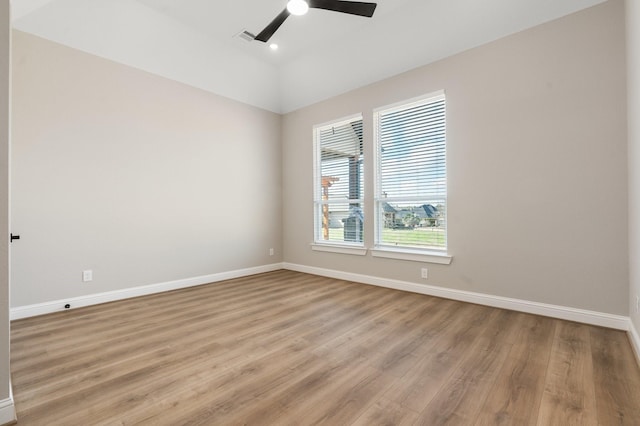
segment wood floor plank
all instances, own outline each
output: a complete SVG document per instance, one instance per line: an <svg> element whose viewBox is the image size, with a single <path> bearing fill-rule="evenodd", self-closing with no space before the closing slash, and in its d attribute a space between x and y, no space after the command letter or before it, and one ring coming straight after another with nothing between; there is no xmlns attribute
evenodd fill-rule
<svg viewBox="0 0 640 426"><path fill-rule="evenodd" d="M434 397L421 412L416 424L425 425L447 425L472 424L477 418L488 394L485 390L491 388L496 379L498 371L506 359L511 348L511 343L519 331L515 320L518 315L510 311L498 311L485 322L482 332L474 340L470 349L461 359L451 377L441 388Z"/></svg>
<svg viewBox="0 0 640 426"><path fill-rule="evenodd" d="M95 349L87 346L87 342L95 342L94 335L99 334L101 338L99 344L111 344L115 341L121 341L144 333L153 335L162 332L164 328L173 326L177 327L197 321L202 318L209 320L216 319L220 327L223 319L228 318L228 321L233 323L233 319L239 315L250 315L255 312L255 305L244 300L243 305L233 305L225 304L225 309L212 313L206 310L196 309L189 305L185 305L175 313L169 310L140 318L132 317L123 322L118 315L115 321L105 324L104 320L99 322L99 327L95 327L91 324L83 321L60 321L63 325L60 332L52 332L51 336L39 340L40 345L46 345L48 351L44 356L40 350L39 357L45 356L50 359L57 355L71 354L74 358L78 356L77 350L78 346L90 352ZM21 348L22 358L14 361L14 369L18 372L22 363L34 361L34 356L25 349ZM87 332L81 336L74 331L79 325ZM206 300L201 300L197 303L201 306L206 306ZM163 321L155 321L160 317ZM180 299L175 302L181 304Z"/></svg>
<svg viewBox="0 0 640 426"><path fill-rule="evenodd" d="M504 425L535 425L537 421L540 402L544 388L545 378L556 324L558 321L543 317L519 314L516 326L519 332L492 388L488 393L488 397L475 424L479 426Z"/></svg>
<svg viewBox="0 0 640 426"><path fill-rule="evenodd" d="M627 338L621 332L290 271L273 272L12 322L11 358L15 402L20 425L265 425L338 424L342 425L483 424L639 424L640 374Z"/></svg>
<svg viewBox="0 0 640 426"><path fill-rule="evenodd" d="M353 424L355 426L412 426L417 420L419 414L391 401L384 399L380 399L370 406Z"/></svg>
<svg viewBox="0 0 640 426"><path fill-rule="evenodd" d="M597 420L599 424L608 425L640 425L640 369L635 361L629 341L625 333L596 327L589 327L593 362L594 384L596 393L597 413Z"/></svg>
<svg viewBox="0 0 640 426"><path fill-rule="evenodd" d="M596 403L589 328L579 324L564 322L558 322L551 350L544 392L539 412L538 425L597 425Z"/></svg>
<svg viewBox="0 0 640 426"><path fill-rule="evenodd" d="M295 424L305 418L302 413L306 407L305 403L313 399L316 400L325 394L328 385L338 380L350 371L363 364L360 358L345 358L340 360L326 360L318 359L303 368L296 369L297 374L295 379L288 383L284 389L273 393L269 401L260 403L242 415L243 423L256 425L265 424Z"/></svg>
<svg viewBox="0 0 640 426"><path fill-rule="evenodd" d="M138 324L133 325L134 332L126 329L121 330L119 338L111 339L103 334L96 334L95 331L86 334L94 337L91 343L82 345L74 341L69 342L64 351L60 354L52 353L47 357L45 365L54 365L56 370L46 369L40 369L17 377L29 379L29 383L45 381L50 376L72 371L78 368L87 369L96 364L101 364L144 348L162 346L165 341L164 333L177 329L182 330L183 334L177 339L190 339L199 329L209 334L215 329L220 335L233 338L237 338L237 333L247 333L252 330L254 334L259 334L269 323L262 321L261 317L264 313L264 305L262 309L254 308L248 312L241 309L222 316L213 315L207 312L190 316L186 315L179 322L172 316L158 324L154 319L143 321L142 327ZM279 304L276 309L270 309L271 314L278 315L279 321L284 323L293 321L300 324L305 317L298 315L294 321L281 314L289 312L293 306L283 306ZM326 312L326 308L323 303L316 302L315 298L310 298L311 306L315 307L304 316L316 319L319 313ZM337 300L348 297L350 293L344 290L336 296ZM76 359L82 359L86 362L82 365L77 365ZM21 380L17 380L14 384L18 388L23 384ZM20 372L20 366L13 368L16 373ZM327 295L316 296L320 301ZM251 320L250 324L240 319ZM256 304L247 302L249 307ZM150 324L149 328L143 325Z"/></svg>
<svg viewBox="0 0 640 426"><path fill-rule="evenodd" d="M463 305L456 316L452 318L447 327L438 337L436 341L425 355L418 358L416 363L403 377L403 381L393 386L387 393L386 397L390 400L417 412L422 412L455 372L457 365L474 346L474 341L486 323L496 312L474 305Z"/></svg>
<svg viewBox="0 0 640 426"><path fill-rule="evenodd" d="M245 361L222 375L202 374L202 365L192 370L191 374L179 371L169 387L161 384L150 387L142 401L127 405L129 400L116 401L112 407L107 407L106 412L126 409L122 415L125 424L180 424L186 416L189 420L189 424L209 424L214 420L226 424L240 411L264 399L268 398L270 394L287 385L295 376L295 369L313 362L316 357L305 349L307 345L299 341L288 346ZM175 403L176 399L180 401L179 406L180 410L168 410L176 407ZM176 392L171 389L176 386L181 390L176 397ZM165 407L165 410L158 410L157 407Z"/></svg>
<svg viewBox="0 0 640 426"><path fill-rule="evenodd" d="M310 425L342 424L352 424L367 409L371 402L384 392L395 379L395 378L369 366L365 362L348 371L342 378L328 384L324 390L313 398L307 401L300 417L306 419ZM292 416L293 420L298 416Z"/></svg>

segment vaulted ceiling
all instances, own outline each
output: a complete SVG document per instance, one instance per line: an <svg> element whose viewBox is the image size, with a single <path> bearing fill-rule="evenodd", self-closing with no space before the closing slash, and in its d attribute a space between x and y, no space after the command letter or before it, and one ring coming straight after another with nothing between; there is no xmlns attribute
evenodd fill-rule
<svg viewBox="0 0 640 426"><path fill-rule="evenodd" d="M105 58L131 66L275 112L288 112L534 26L600 3L606 0L381 0L372 19L314 9L302 17L290 16L271 40L280 46L275 52L262 42L244 40L236 35L244 30L257 34L286 6L285 0L13 0L13 28Z"/></svg>

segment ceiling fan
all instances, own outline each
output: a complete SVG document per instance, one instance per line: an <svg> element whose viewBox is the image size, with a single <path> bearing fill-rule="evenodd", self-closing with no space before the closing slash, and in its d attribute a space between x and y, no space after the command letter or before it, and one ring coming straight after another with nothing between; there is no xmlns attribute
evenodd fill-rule
<svg viewBox="0 0 640 426"><path fill-rule="evenodd" d="M289 15L303 15L311 8L321 9L366 17L372 17L377 5L376 3L335 0L289 0L286 8L253 39L266 43L284 22Z"/></svg>

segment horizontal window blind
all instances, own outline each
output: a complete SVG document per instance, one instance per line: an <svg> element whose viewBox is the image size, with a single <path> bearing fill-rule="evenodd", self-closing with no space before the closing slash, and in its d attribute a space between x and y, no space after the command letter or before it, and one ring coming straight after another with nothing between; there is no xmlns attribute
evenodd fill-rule
<svg viewBox="0 0 640 426"><path fill-rule="evenodd" d="M446 126L445 95L440 95L377 111L375 119L377 134L377 177L376 182L377 244L413 248L446 249L446 202L447 196L446 173Z"/></svg>

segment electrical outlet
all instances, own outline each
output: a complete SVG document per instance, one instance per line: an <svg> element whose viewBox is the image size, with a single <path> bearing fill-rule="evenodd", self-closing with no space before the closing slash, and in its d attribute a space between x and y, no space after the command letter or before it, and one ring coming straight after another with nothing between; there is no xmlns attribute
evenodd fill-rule
<svg viewBox="0 0 640 426"><path fill-rule="evenodd" d="M269 255L272 256L274 255L274 248L270 248L269 251Z"/></svg>
<svg viewBox="0 0 640 426"><path fill-rule="evenodd" d="M83 282L88 282L92 281L93 277L93 275L92 270L84 270L82 273L82 278Z"/></svg>
<svg viewBox="0 0 640 426"><path fill-rule="evenodd" d="M428 269L426 268L422 268L421 271L421 276L423 279L427 279L428 277Z"/></svg>

